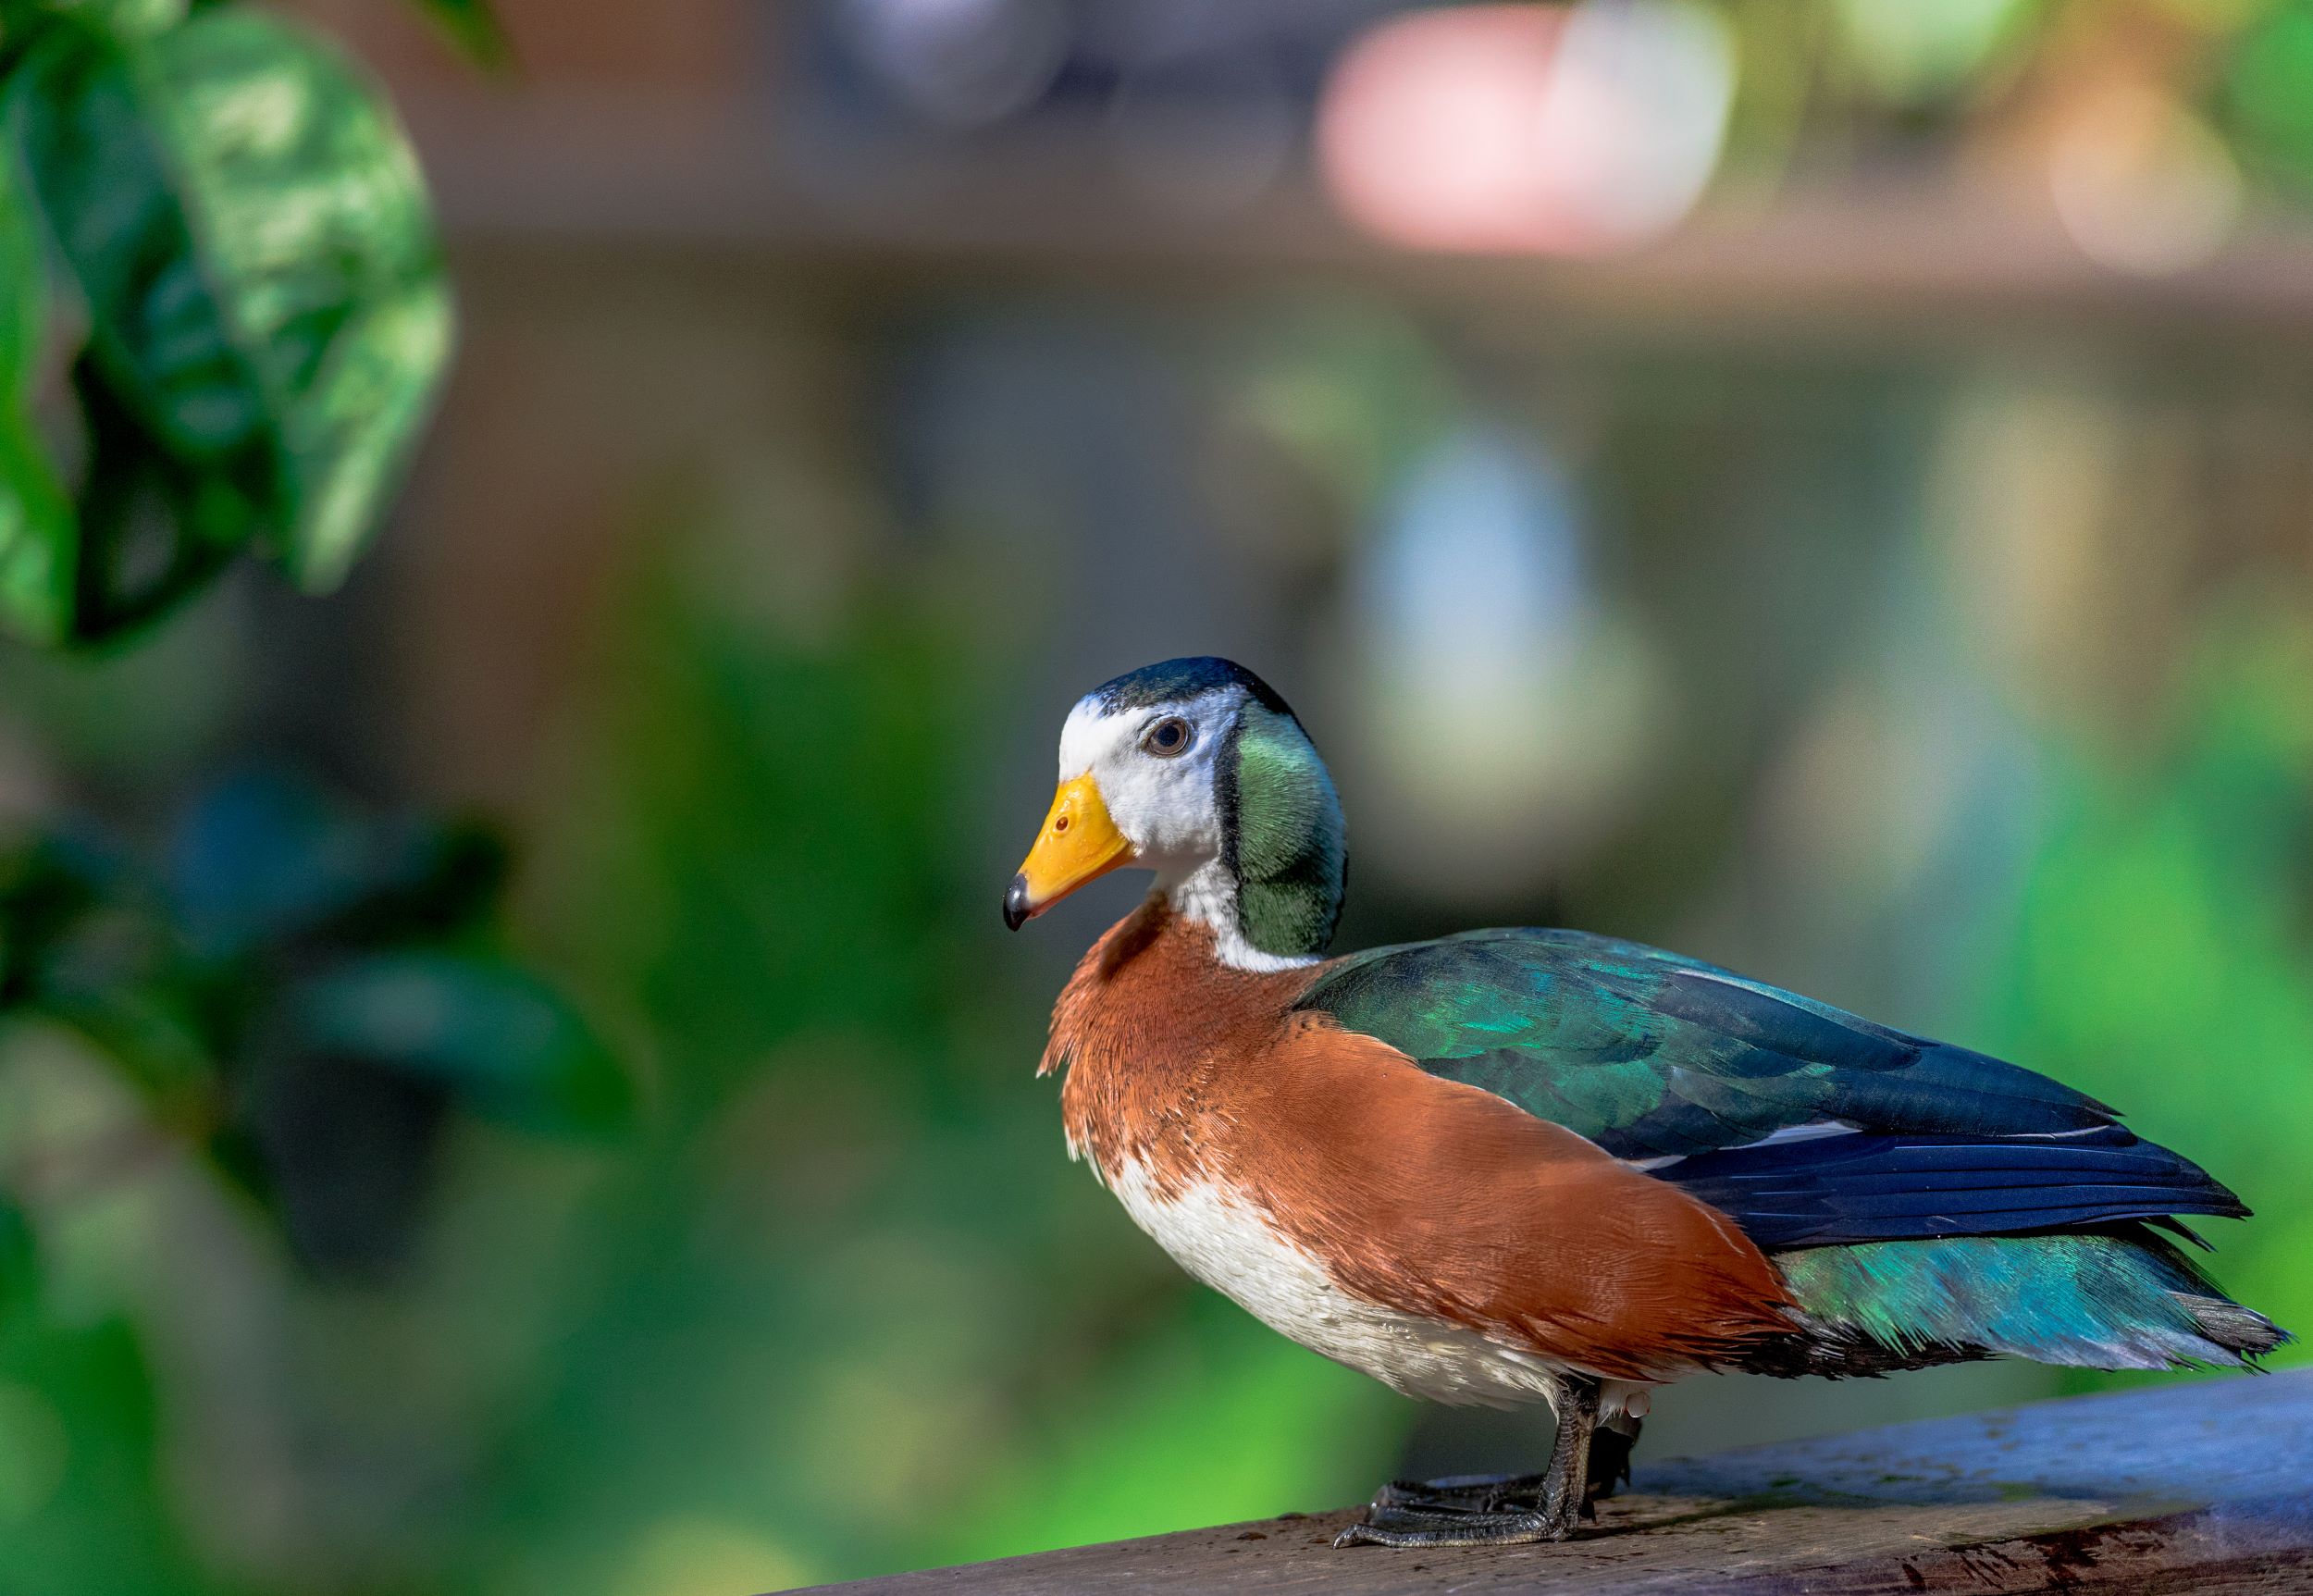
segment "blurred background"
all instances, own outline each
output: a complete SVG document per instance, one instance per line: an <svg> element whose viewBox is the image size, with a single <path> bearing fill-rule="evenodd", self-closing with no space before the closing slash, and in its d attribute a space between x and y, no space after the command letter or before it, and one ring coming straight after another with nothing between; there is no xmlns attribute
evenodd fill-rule
<svg viewBox="0 0 2313 1596"><path fill-rule="evenodd" d="M0 654L0 818L51 856L89 837L170 880L187 947L241 949L331 904L328 948L392 942L386 965L281 956L305 1029L282 1032L226 977L176 986L183 1026L106 1010L138 1058L229 1049L231 1144L97 1064L88 1026L26 1016L1 1032L0 1555L12 1591L728 1596L1360 1499L1387 1474L1534 1466L1547 1419L1426 1411L1289 1344L1184 1278L1062 1152L1053 1083L1031 1078L1050 1001L1077 955L1138 890L1119 878L1008 939L996 901L1048 798L1058 724L1080 692L1155 658L1217 651L1251 664L1292 699L1341 780L1355 862L1342 948L1498 922L1561 922L1657 942L2062 1076L2235 1183L2259 1217L2212 1231L2224 1284L2286 1324L2313 1327L2313 9L2302 0L1663 0L1418 6L1371 0L500 0L512 65L477 72L410 13L368 0L298 6L385 80L432 184L461 309L455 370L377 547L330 600L242 571L130 647ZM2105 1379L1998 1365L1845 1385L1701 1379L1659 1398L1645 1459L2088 1389ZM446 1093L518 1044L557 1058L551 1093ZM484 945L563 996L495 987L464 1008L458 959ZM382 1029L409 1068L365 1062Z"/></svg>

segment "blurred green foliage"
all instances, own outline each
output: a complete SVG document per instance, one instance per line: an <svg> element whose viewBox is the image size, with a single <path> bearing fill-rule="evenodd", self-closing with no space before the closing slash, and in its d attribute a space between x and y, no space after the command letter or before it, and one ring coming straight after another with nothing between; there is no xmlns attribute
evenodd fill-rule
<svg viewBox="0 0 2313 1596"><path fill-rule="evenodd" d="M2052 759L2047 829L2028 864L2013 935L1989 1005L1993 1044L2129 1110L2132 1121L2219 1169L2258 1214L2250 1224L2207 1227L2222 1246L2214 1266L2231 1289L2292 1329L2313 1323L2313 1168L2300 1153L2313 1129L2313 614L2246 600L2212 610L2146 745L2125 749L2073 735ZM2105 1386L2110 1379L2081 1376L2072 1386Z"/></svg>
<svg viewBox="0 0 2313 1596"><path fill-rule="evenodd" d="M414 0L443 33L479 66L504 69L512 61L510 44L488 0Z"/></svg>
<svg viewBox="0 0 2313 1596"><path fill-rule="evenodd" d="M2301 204L2313 182L2313 5L2304 0L1712 0L1739 41L1741 67L1723 177L1737 190L1757 193L1786 180L1806 182L1848 163L1908 162L1965 149L2022 155L2028 167L2053 131L2088 127L2126 163L2148 95L2166 100L2212 129L2237 167L2270 196ZM2113 108L2133 94L2133 111Z"/></svg>
<svg viewBox="0 0 2313 1596"><path fill-rule="evenodd" d="M391 112L362 73L318 38L259 8L148 1L9 0L0 7L0 619L1 626L39 644L101 642L167 612L241 551L260 552L309 591L334 588L360 549L429 408L451 347L451 308L424 184ZM503 53L483 7L431 5L478 54Z"/></svg>
<svg viewBox="0 0 2313 1596"><path fill-rule="evenodd" d="M138 1120L156 1136L201 1148L217 1171L287 1221L292 1242L307 1237L299 1212L333 1176L304 1161L304 1127L281 1110L352 1071L385 1071L491 1117L558 1132L604 1132L631 1121L634 1086L625 1069L550 986L502 958L492 928L504 872L501 845L479 828L360 816L303 780L254 774L226 784L191 808L157 865L122 847L69 829L31 838L0 854L0 1025L61 1025L108 1062L142 1102ZM359 1262L365 1243L347 1257L331 1243L309 1262ZM49 1163L79 1155L50 1147L38 1156Z"/></svg>
<svg viewBox="0 0 2313 1596"><path fill-rule="evenodd" d="M2242 35L2222 84L2232 123L2271 162L2301 182L2313 181L2313 6L2293 3L2277 6Z"/></svg>

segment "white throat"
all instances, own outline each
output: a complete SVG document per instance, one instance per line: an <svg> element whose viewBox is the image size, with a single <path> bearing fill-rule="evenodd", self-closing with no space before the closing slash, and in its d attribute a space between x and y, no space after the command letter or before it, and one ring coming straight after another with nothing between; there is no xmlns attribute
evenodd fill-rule
<svg viewBox="0 0 2313 1596"><path fill-rule="evenodd" d="M1255 948L1244 938L1239 920L1236 885L1218 860L1208 860L1184 872L1158 871L1156 889L1181 917L1206 927L1214 934L1216 956L1225 967L1264 974L1319 963L1322 955L1280 956Z"/></svg>

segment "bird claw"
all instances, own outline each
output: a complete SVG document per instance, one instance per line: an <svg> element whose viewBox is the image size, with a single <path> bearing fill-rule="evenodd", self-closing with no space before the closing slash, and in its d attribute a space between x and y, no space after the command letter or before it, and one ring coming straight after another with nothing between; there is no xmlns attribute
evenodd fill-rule
<svg viewBox="0 0 2313 1596"><path fill-rule="evenodd" d="M1540 1507L1548 1479L1543 1474L1453 1476L1424 1481L1402 1480L1388 1482L1372 1499L1376 1508L1404 1507L1447 1512L1496 1512L1512 1506Z"/></svg>
<svg viewBox="0 0 2313 1596"><path fill-rule="evenodd" d="M1574 1531L1576 1513L1565 1501L1552 1502L1543 1475L1455 1478L1425 1482L1396 1481L1383 1487L1359 1518L1344 1528L1332 1542L1337 1549L1367 1544L1398 1548L1521 1544L1564 1540Z"/></svg>
<svg viewBox="0 0 2313 1596"><path fill-rule="evenodd" d="M1395 1481L1383 1487L1357 1519L1343 1528L1332 1543L1337 1547L1374 1544L1399 1548L1519 1544L1565 1540L1574 1531L1578 1518L1589 1514L1589 1454L1598 1415L1596 1382L1567 1378L1556 1403L1560 1422L1549 1468L1536 1475L1451 1477L1427 1482Z"/></svg>

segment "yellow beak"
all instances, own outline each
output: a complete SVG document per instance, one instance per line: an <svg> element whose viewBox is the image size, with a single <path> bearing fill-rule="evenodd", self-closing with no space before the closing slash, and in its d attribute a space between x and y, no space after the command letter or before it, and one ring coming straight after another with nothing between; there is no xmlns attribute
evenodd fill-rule
<svg viewBox="0 0 2313 1596"><path fill-rule="evenodd" d="M1008 927L1016 931L1021 924L1088 882L1132 861L1133 848L1117 829L1090 773L1061 784L1030 853L1005 893L1004 914Z"/></svg>

